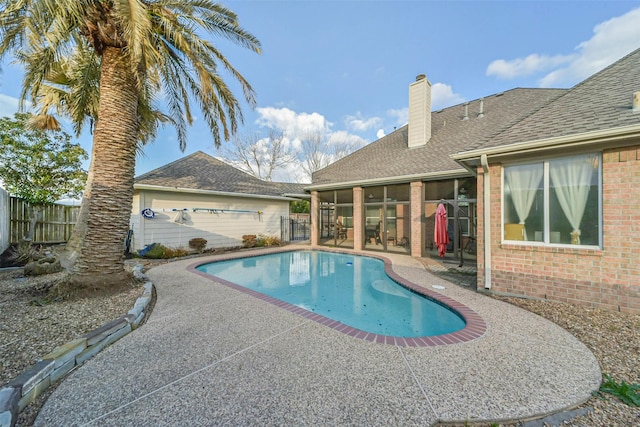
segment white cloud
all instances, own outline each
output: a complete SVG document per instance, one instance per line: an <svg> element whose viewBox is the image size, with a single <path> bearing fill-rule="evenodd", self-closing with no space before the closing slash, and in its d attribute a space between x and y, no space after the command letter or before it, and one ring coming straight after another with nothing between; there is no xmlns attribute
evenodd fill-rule
<svg viewBox="0 0 640 427"><path fill-rule="evenodd" d="M399 126L403 126L408 123L409 111L408 107L400 109L392 109L387 111L387 115L395 120L395 127Z"/></svg>
<svg viewBox="0 0 640 427"><path fill-rule="evenodd" d="M347 130L332 130L333 124L322 115L318 113L298 113L287 108L264 107L256 109L260 117L255 121L258 126L278 130L284 132L284 144L297 156L296 160L282 168L276 170L272 176L273 180L282 181L308 182L309 178L305 173L303 168L302 147L302 142L306 137L319 135L324 144L320 151L330 160L336 160L336 152L351 152L362 147L368 143L364 138ZM368 124L372 119L363 120L358 112L358 116L351 116L353 120L347 123L360 122L356 127L369 128L373 125ZM381 123L381 119L376 119Z"/></svg>
<svg viewBox="0 0 640 427"><path fill-rule="evenodd" d="M443 83L436 83L432 85L432 110L436 110L460 103L465 100L461 95L454 93L451 86Z"/></svg>
<svg viewBox="0 0 640 427"><path fill-rule="evenodd" d="M329 144L340 142L359 147L365 145L368 141L358 135L345 130L333 131L332 129L333 123L329 122L325 117L318 113L298 113L287 108L283 108L266 107L256 109L260 116L256 122L259 126L283 131L285 135L284 143L292 147L296 151L300 151L301 147L301 140L310 135L319 133ZM357 130L366 130L372 127L371 123L376 123L380 124L382 120L379 118L373 118L365 120L356 118L356 116L350 116L352 120L346 122Z"/></svg>
<svg viewBox="0 0 640 427"><path fill-rule="evenodd" d="M492 62L487 69L487 75L493 75L500 78L513 78L548 73L539 79L540 87L556 87L562 85L572 85L599 71L640 46L640 7L625 14L605 21L595 26L593 30L593 36L588 40L581 43L575 48L575 52L568 54L547 55L531 54L526 57L509 60L500 59Z"/></svg>
<svg viewBox="0 0 640 427"><path fill-rule="evenodd" d="M16 98L2 94L0 94L0 117L13 117L14 113L19 112L19 100Z"/></svg>
<svg viewBox="0 0 640 427"><path fill-rule="evenodd" d="M354 150L362 147L368 143L368 141L361 137L357 135L349 133L346 131L336 131L330 133L327 140L327 145L337 144L341 144L346 145L350 147Z"/></svg>
<svg viewBox="0 0 640 427"><path fill-rule="evenodd" d="M595 26L593 30L594 34L592 38L579 44L576 49L578 53L576 58L566 67L553 71L542 78L540 82L541 86L546 87L553 86L564 83L575 83L584 79L611 64L640 46L640 7L621 16L610 19Z"/></svg>
<svg viewBox="0 0 640 427"><path fill-rule="evenodd" d="M275 170L272 177L272 180L278 182L289 182L308 183L310 182L304 175L301 171L302 171L301 165L297 162L292 162L281 169Z"/></svg>
<svg viewBox="0 0 640 427"><path fill-rule="evenodd" d="M347 128L353 130L362 132L382 125L382 119L378 117L373 117L364 119L359 111L356 115L352 115L346 116L345 121Z"/></svg>
<svg viewBox="0 0 640 427"><path fill-rule="evenodd" d="M282 130L289 139L299 139L310 133L320 132L323 134L328 132L332 125L325 117L318 113L297 113L287 108L282 108L267 107L263 108L257 108L256 110L260 116L256 122L259 126Z"/></svg>
<svg viewBox="0 0 640 427"><path fill-rule="evenodd" d="M387 135L385 133L384 130L384 129L379 129L376 134L377 138L379 139Z"/></svg>
<svg viewBox="0 0 640 427"><path fill-rule="evenodd" d="M531 54L524 58L519 58L511 60L503 60L505 59L494 60L488 67L486 73L489 76L494 76L505 79L511 79L522 76L527 76L552 69L568 62L575 58L575 55L559 55L551 56L545 55Z"/></svg>

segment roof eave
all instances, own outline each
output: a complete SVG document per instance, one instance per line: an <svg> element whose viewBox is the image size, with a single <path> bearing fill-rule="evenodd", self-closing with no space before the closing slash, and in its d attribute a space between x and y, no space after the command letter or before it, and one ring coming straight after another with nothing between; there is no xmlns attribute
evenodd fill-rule
<svg viewBox="0 0 640 427"><path fill-rule="evenodd" d="M285 197L289 197L297 199L310 200L311 196L309 193L285 193L283 194Z"/></svg>
<svg viewBox="0 0 640 427"><path fill-rule="evenodd" d="M470 176L470 170L466 169L460 169L436 172L432 172L419 174L414 174L401 176L360 180L340 182L324 184L312 185L305 187L305 190L312 191L330 190L351 187L359 187L394 184L409 182L435 180L461 177L462 176Z"/></svg>
<svg viewBox="0 0 640 427"><path fill-rule="evenodd" d="M297 199L295 198L283 196L267 195L246 193L230 192L186 188L162 186L145 184L134 184L134 190L141 190L158 191L169 192L175 192L195 194L215 195L220 196L238 197L275 200L288 201L293 201Z"/></svg>
<svg viewBox="0 0 640 427"><path fill-rule="evenodd" d="M449 156L454 160L461 164L474 165L478 165L482 155L493 158L512 156L533 154L560 149L575 149L591 147L605 147L612 142L616 142L619 145L630 145L637 144L640 137L640 124L627 126L574 134L558 137L533 140L500 146L457 153Z"/></svg>

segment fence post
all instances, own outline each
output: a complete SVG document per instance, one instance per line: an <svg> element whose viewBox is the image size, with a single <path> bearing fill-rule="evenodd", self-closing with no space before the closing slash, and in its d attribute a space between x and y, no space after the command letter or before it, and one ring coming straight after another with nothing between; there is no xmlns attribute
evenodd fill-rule
<svg viewBox="0 0 640 427"><path fill-rule="evenodd" d="M8 248L10 244L10 214L9 197L7 192L2 188L0 188L0 254L4 252Z"/></svg>

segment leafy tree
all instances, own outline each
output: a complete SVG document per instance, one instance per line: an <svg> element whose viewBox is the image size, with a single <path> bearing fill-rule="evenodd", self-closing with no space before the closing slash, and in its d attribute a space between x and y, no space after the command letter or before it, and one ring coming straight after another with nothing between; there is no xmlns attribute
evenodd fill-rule
<svg viewBox="0 0 640 427"><path fill-rule="evenodd" d="M297 201L292 201L290 204L290 212L293 213L310 213L310 202L306 200L295 200Z"/></svg>
<svg viewBox="0 0 640 427"><path fill-rule="evenodd" d="M62 131L46 132L25 126L31 115L16 113L13 119L6 117L0 119L0 177L10 194L25 200L31 204L29 233L23 239L32 240L36 223L41 220L41 215L45 205L49 205L66 195L77 195L82 191L87 176L82 167L82 161L87 158L87 152L78 144L72 143L69 135Z"/></svg>
<svg viewBox="0 0 640 427"><path fill-rule="evenodd" d="M68 246L70 281L73 285L94 287L117 285L128 279L123 263L123 248L131 214L136 151L142 136L165 116L175 128L181 149L186 147L186 128L193 122L192 101L196 103L212 133L215 146L235 132L242 117L240 103L222 78L222 70L238 82L248 103L253 106L255 99L253 88L229 62L218 48L202 35L219 36L259 54L260 42L240 26L236 15L230 10L209 0L157 0L135 1L103 0L34 0L28 1L0 0L0 60L13 51L25 68L22 99L29 99L44 112L58 111L70 117L77 128L88 118L94 124L92 157L79 218ZM50 87L57 71L65 69L65 61L70 61L66 69L79 73L74 82L86 81L88 86L72 85L70 96L54 96ZM157 109L154 101L162 95L167 111L164 116L150 114ZM93 80L88 76L100 74L96 92L92 92Z"/></svg>
<svg viewBox="0 0 640 427"><path fill-rule="evenodd" d="M274 130L271 130L267 138L261 138L258 133L237 134L230 140L230 145L221 149L224 160L236 166L246 172L260 179L267 181L272 181L273 173L278 170L286 167L295 161L295 157L288 146L283 132Z"/></svg>

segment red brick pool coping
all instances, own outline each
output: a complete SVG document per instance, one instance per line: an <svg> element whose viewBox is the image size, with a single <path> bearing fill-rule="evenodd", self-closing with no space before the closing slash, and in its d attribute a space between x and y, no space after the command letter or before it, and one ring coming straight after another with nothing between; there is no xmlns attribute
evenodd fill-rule
<svg viewBox="0 0 640 427"><path fill-rule="evenodd" d="M449 345L467 342L480 337L487 331L486 323L475 311L447 296L415 284L403 278L392 270L392 262L384 256L340 250L329 250L325 248L296 249L282 248L263 253L247 252L230 253L218 256L214 260L199 261L188 266L187 270L198 275L219 283L259 299L350 336L372 342L407 347L419 347ZM345 324L272 297L209 274L197 270L198 266L214 262L254 257L273 253L284 252L307 251L315 251L336 252L369 257L378 259L384 262L384 268L387 275L398 284L414 292L441 304L454 311L464 319L466 326L462 329L452 333L432 336L409 338L389 336L366 332Z"/></svg>

